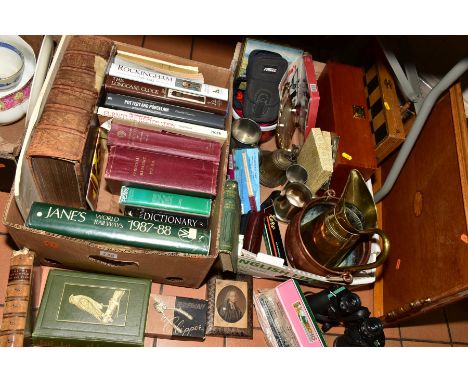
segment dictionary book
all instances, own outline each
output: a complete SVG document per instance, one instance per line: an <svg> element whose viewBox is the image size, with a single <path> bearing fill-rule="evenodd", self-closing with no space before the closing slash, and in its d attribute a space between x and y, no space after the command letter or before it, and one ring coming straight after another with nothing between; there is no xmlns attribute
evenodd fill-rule
<svg viewBox="0 0 468 382"><path fill-rule="evenodd" d="M151 279L143 279L54 269L49 272L40 306L36 323L32 337L34 345L45 346L143 346L148 303L151 287Z"/></svg>
<svg viewBox="0 0 468 382"><path fill-rule="evenodd" d="M209 228L209 218L195 215L178 213L159 210L150 208L133 206L124 206L124 215L159 223L166 223L182 225L195 228Z"/></svg>
<svg viewBox="0 0 468 382"><path fill-rule="evenodd" d="M165 223L155 223L131 217L97 212L81 209L77 209L43 203L34 202L25 224L27 227L61 235L87 240L118 244L158 250L207 255L210 247L210 230Z"/></svg>
<svg viewBox="0 0 468 382"><path fill-rule="evenodd" d="M140 188L123 186L121 189L119 203L124 206L136 206L152 208L171 212L191 214L205 217L209 217L211 212L211 200L208 198L197 197L186 195Z"/></svg>

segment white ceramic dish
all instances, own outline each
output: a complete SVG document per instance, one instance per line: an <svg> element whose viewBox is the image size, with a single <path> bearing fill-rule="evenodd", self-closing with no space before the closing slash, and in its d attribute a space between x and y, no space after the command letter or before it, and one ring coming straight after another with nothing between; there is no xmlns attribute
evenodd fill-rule
<svg viewBox="0 0 468 382"><path fill-rule="evenodd" d="M4 90L0 90L0 125L10 124L22 118L26 113L28 106L31 87L31 80L34 74L36 64L36 60L34 52L30 45L18 36L0 36L0 40L15 46L21 51L24 57L24 68L20 79L16 85L12 88Z"/></svg>
<svg viewBox="0 0 468 382"><path fill-rule="evenodd" d="M30 94L29 99L29 105L27 109L25 121L26 125L29 121L32 111L37 101L40 92L46 77L53 54L54 46L52 37L46 35L43 39L40 50L38 55L36 67L34 76L32 82Z"/></svg>
<svg viewBox="0 0 468 382"><path fill-rule="evenodd" d="M4 41L0 40L0 89L5 90L9 89L15 86L19 81L21 77L24 67L24 57L21 51L15 46Z"/></svg>

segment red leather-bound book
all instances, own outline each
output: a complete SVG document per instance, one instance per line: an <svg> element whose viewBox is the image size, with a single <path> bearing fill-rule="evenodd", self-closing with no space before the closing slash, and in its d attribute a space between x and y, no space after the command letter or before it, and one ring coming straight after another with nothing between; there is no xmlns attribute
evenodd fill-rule
<svg viewBox="0 0 468 382"><path fill-rule="evenodd" d="M219 164L214 162L166 154L119 146L112 146L109 151L105 177L109 190L115 194L119 194L122 185L126 185L161 190L166 190L171 192L211 197L216 195L217 175Z"/></svg>
<svg viewBox="0 0 468 382"><path fill-rule="evenodd" d="M123 146L190 158L211 161L219 164L222 145L217 142L191 137L161 132L114 123L112 123L107 142L108 146Z"/></svg>

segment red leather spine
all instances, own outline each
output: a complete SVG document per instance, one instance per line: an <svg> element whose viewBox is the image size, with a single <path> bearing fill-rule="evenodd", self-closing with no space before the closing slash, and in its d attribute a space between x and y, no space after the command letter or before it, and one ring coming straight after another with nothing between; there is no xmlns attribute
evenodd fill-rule
<svg viewBox="0 0 468 382"><path fill-rule="evenodd" d="M122 146L156 152L219 163L222 145L217 142L191 137L161 132L114 123L113 122L108 137L107 146Z"/></svg>
<svg viewBox="0 0 468 382"><path fill-rule="evenodd" d="M216 195L217 172L219 164L214 162L183 157L119 146L114 146L110 148L105 175L106 182L111 192L119 195L121 185L129 185L138 187L169 191L179 193L211 197Z"/></svg>

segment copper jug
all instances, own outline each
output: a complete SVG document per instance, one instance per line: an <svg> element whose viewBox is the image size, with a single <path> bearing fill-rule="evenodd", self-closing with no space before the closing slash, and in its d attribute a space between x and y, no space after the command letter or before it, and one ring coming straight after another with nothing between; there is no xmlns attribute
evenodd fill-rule
<svg viewBox="0 0 468 382"><path fill-rule="evenodd" d="M348 280L353 280L349 276L354 272L375 267L383 263L388 255L389 247L389 241L384 232L377 227L377 212L373 198L360 173L356 170L352 170L340 199L325 197L315 199L306 206L301 214L295 216L288 228L286 235L286 249L290 263L300 269L314 273L325 275L333 274L348 274ZM370 244L373 234L380 236L382 244L381 253L375 262L367 264L370 253Z"/></svg>

